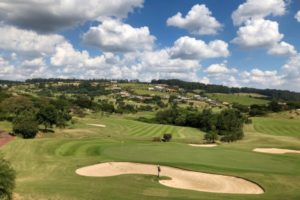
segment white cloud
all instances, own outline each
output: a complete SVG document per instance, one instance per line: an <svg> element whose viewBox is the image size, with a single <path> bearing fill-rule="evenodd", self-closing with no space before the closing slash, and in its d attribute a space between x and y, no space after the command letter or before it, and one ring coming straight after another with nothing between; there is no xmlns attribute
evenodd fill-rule
<svg viewBox="0 0 300 200"><path fill-rule="evenodd" d="M19 29L12 26L0 26L0 49L4 50L9 51L17 52L23 55L37 57L50 54L54 52L56 46L65 41L64 37L56 34L44 35L37 34L36 32Z"/></svg>
<svg viewBox="0 0 300 200"><path fill-rule="evenodd" d="M169 52L172 58L177 58L195 60L201 60L211 58L224 57L228 57L229 55L228 45L226 42L219 40L210 41L207 45L204 41L189 37L185 36L180 38L175 41L173 47L169 48Z"/></svg>
<svg viewBox="0 0 300 200"><path fill-rule="evenodd" d="M273 21L261 19L257 19L255 20L251 20L247 21L245 26L239 28L236 39L235 37L232 42L246 48L260 47L269 48L273 46L281 40L284 36L283 34L279 33L278 27L278 23Z"/></svg>
<svg viewBox="0 0 300 200"><path fill-rule="evenodd" d="M10 77L13 73L15 71L15 67L12 65L6 60L2 57L0 55L0 78L3 79L11 79L11 77Z"/></svg>
<svg viewBox="0 0 300 200"><path fill-rule="evenodd" d="M287 1L285 0L247 0L247 1L239 6L238 9L233 12L232 17L233 21L235 25L240 25L245 22L252 19L260 19L270 15L275 16L280 16L285 14Z"/></svg>
<svg viewBox="0 0 300 200"><path fill-rule="evenodd" d="M300 21L300 10L296 13L295 18L299 23Z"/></svg>
<svg viewBox="0 0 300 200"><path fill-rule="evenodd" d="M203 35L212 35L217 34L217 32L221 29L222 25L213 17L211 11L204 5L195 4L184 18L182 15L183 14L179 12L175 15L169 18L168 17L167 24L169 26L173 26L181 28L186 29L192 33L192 34Z"/></svg>
<svg viewBox="0 0 300 200"><path fill-rule="evenodd" d="M105 55L100 56L93 58L92 59L87 51L79 51L75 50L71 44L67 42L64 42L64 43L56 47L55 53L53 55L50 60L52 65L55 66L60 67L64 67L65 72L66 71L71 71L79 69L85 70L86 67L97 67L101 68L105 62Z"/></svg>
<svg viewBox="0 0 300 200"><path fill-rule="evenodd" d="M132 51L151 50L154 44L155 37L150 34L148 27L135 28L127 24L122 24L124 23L114 20L105 20L102 24L97 27L91 27L88 32L83 35L83 39L84 43L97 47L106 52L123 52Z"/></svg>
<svg viewBox="0 0 300 200"><path fill-rule="evenodd" d="M210 79L207 77L204 77L198 81L205 84L209 84L210 83Z"/></svg>
<svg viewBox="0 0 300 200"><path fill-rule="evenodd" d="M281 41L283 42L277 43L268 50L268 54L273 55L293 55L297 53L297 51L296 51L294 46L288 43Z"/></svg>
<svg viewBox="0 0 300 200"><path fill-rule="evenodd" d="M297 55L292 56L283 67L283 69L285 73L288 77L292 79L297 78L299 81L300 83L300 54L295 54Z"/></svg>
<svg viewBox="0 0 300 200"><path fill-rule="evenodd" d="M248 71L243 72L241 76L242 78L242 83L245 85L251 85L255 87L262 88L274 88L274 87L282 85L284 82L283 76L278 74L277 70L269 71L270 70L263 71L259 69L255 68L256 69L252 69L249 73Z"/></svg>
<svg viewBox="0 0 300 200"><path fill-rule="evenodd" d="M207 68L205 71L206 73L213 74L226 73L230 72L230 68L229 70L226 65L222 63L223 64L213 64L208 67Z"/></svg>
<svg viewBox="0 0 300 200"><path fill-rule="evenodd" d="M3 0L0 4L0 20L4 21L5 23L17 26L23 28L33 30L40 32L54 32L61 29L89 21L101 20L107 17L125 18L129 12L132 12L136 8L141 8L143 5L143 0L90 0L86 1L78 0L35 0L19 1Z"/></svg>

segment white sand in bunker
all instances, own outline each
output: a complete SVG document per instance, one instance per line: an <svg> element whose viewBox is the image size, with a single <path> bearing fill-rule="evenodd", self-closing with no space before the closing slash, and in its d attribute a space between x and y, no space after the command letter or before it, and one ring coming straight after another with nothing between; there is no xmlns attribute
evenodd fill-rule
<svg viewBox="0 0 300 200"><path fill-rule="evenodd" d="M288 149L274 148L256 148L252 151L264 153L276 154L280 154L293 153L300 154L300 150L292 150Z"/></svg>
<svg viewBox="0 0 300 200"><path fill-rule="evenodd" d="M230 176L218 175L185 170L180 169L171 167L164 166L160 166L161 170L160 176L164 176L172 178L169 180L160 180L159 182L164 185L175 188L192 190L208 192L223 193L246 194L261 194L265 192L261 187L254 183L241 178L234 177ZM76 170L76 173L83 176L98 177L107 177L120 175L125 174L140 174L157 175L157 165L135 163L125 162L108 162L85 167Z"/></svg>
<svg viewBox="0 0 300 200"><path fill-rule="evenodd" d="M98 127L102 127L102 128L106 127L106 125L100 124L88 124L86 125Z"/></svg>
<svg viewBox="0 0 300 200"><path fill-rule="evenodd" d="M208 148L212 147L216 147L218 145L216 144L189 144L190 146L197 147L208 147Z"/></svg>

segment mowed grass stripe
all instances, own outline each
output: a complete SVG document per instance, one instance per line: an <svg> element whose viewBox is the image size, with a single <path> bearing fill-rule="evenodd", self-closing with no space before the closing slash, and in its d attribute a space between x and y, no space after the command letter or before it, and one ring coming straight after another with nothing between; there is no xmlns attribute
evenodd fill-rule
<svg viewBox="0 0 300 200"><path fill-rule="evenodd" d="M254 127L256 131L263 133L275 135L286 136L300 137L300 121L296 119L282 119L263 117L254 117L253 120Z"/></svg>

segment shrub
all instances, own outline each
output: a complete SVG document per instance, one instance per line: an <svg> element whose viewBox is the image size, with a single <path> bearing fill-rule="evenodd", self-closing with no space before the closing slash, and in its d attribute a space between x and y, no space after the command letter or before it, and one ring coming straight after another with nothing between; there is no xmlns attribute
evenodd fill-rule
<svg viewBox="0 0 300 200"><path fill-rule="evenodd" d="M14 187L15 187L15 172L9 163L5 160L1 158L0 159L0 199L4 199L11 200Z"/></svg>
<svg viewBox="0 0 300 200"><path fill-rule="evenodd" d="M172 134L168 133L167 133L163 135L163 139L162 140L163 142L167 142L171 141L172 137Z"/></svg>
<svg viewBox="0 0 300 200"><path fill-rule="evenodd" d="M215 143L215 142L218 138L218 134L215 132L208 132L210 133L206 133L204 137L205 140L209 143Z"/></svg>
<svg viewBox="0 0 300 200"><path fill-rule="evenodd" d="M36 135L38 131L38 124L34 119L32 116L24 114L17 117L13 122L13 131L14 133L22 135L23 138L34 138Z"/></svg>

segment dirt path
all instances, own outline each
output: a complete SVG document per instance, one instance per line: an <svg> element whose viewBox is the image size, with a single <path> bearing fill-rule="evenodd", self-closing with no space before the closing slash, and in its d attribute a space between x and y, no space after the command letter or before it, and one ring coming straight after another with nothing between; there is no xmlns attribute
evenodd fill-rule
<svg viewBox="0 0 300 200"><path fill-rule="evenodd" d="M10 135L6 132L0 130L0 148L15 138L15 137Z"/></svg>
<svg viewBox="0 0 300 200"><path fill-rule="evenodd" d="M211 174L192 171L189 171L171 167L161 166L161 176L171 177L171 180L160 180L159 182L164 185L170 187L183 189L217 193L252 194L261 194L265 191L258 185L244 179L230 176ZM135 163L125 162L108 162L85 167L76 170L76 173L83 176L98 177L104 177L115 176L125 174L144 174L157 175L157 166L155 165Z"/></svg>
<svg viewBox="0 0 300 200"><path fill-rule="evenodd" d="M288 149L272 148L256 148L252 151L264 153L277 154L293 153L300 154L300 150L292 150Z"/></svg>

